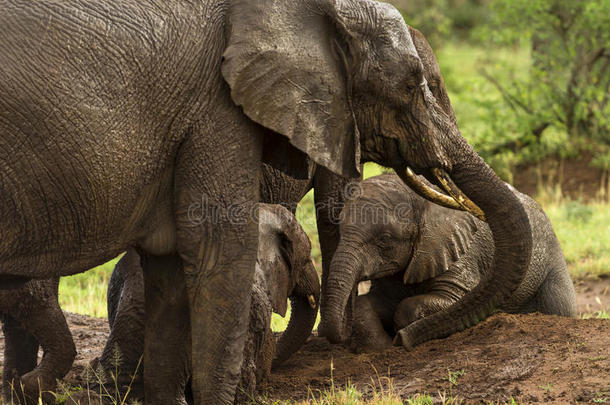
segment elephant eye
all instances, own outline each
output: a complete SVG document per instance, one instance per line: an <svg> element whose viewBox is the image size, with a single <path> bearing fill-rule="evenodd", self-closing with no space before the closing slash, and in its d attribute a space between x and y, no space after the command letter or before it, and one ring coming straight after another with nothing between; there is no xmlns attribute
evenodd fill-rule
<svg viewBox="0 0 610 405"><path fill-rule="evenodd" d="M391 247L394 239L391 233L389 232L384 232L380 234L378 238L378 242L381 247L387 248Z"/></svg>

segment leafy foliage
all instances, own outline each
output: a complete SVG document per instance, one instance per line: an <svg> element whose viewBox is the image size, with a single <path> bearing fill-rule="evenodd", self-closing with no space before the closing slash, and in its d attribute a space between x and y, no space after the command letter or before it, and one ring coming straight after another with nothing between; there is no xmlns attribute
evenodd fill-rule
<svg viewBox="0 0 610 405"><path fill-rule="evenodd" d="M390 0L390 2L401 11L407 23L423 33L434 48L438 48L449 40L469 38L472 30L488 19L490 0Z"/></svg>
<svg viewBox="0 0 610 405"><path fill-rule="evenodd" d="M568 2L560 0L492 0L490 22L477 30L479 38L486 40L491 46L514 47L524 47L529 50L529 63L525 72L504 67L490 69L494 60L487 59L487 67L481 72L501 93L504 101L514 115L514 121L518 123L517 131L503 131L499 133L517 133L512 137L504 136L493 146L487 149L491 155L508 151L520 151L527 148L534 159L539 159L550 152L564 154L569 151L590 149L599 157L593 163L604 169L610 168L610 37L610 3L604 0L585 0ZM545 148L544 134L549 130L556 140L563 133L568 137L553 149ZM509 130L515 123L505 123Z"/></svg>

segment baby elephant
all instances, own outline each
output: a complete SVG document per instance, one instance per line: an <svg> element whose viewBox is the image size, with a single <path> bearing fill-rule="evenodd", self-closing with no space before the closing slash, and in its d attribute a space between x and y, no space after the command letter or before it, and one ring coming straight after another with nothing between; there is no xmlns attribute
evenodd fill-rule
<svg viewBox="0 0 610 405"><path fill-rule="evenodd" d="M370 292L355 298L355 302L346 309L353 308L352 345L359 350L382 350L392 345L393 335L397 334L395 342L400 343L400 330L414 321L446 308L461 298L491 274L494 248L491 232L487 224L464 212L449 209L431 203L414 193L396 175L381 175L361 182L361 194L348 202L342 213L341 239L332 262L328 283L328 309L336 312L332 318L342 320L346 331L348 326L345 310L351 293L360 282L371 279ZM533 245L530 265L522 282L511 298L501 309L508 312L537 312L575 317L575 293L561 248L549 220L538 204L530 197L512 189L524 205L531 225Z"/></svg>
<svg viewBox="0 0 610 405"><path fill-rule="evenodd" d="M253 394L255 386L269 374L272 363L276 365L285 360L301 346L309 336L316 320L320 291L318 275L310 258L311 245L308 237L291 212L279 205L259 204L259 247L253 287L249 327L242 368L241 386L238 390L238 396ZM143 276L139 258L134 251L128 251L116 266L110 281L108 293L108 309L111 332L100 361L102 367L109 371L114 371L117 347L121 357L119 384L126 389L143 353L145 309ZM289 325L276 343L270 328L271 315L272 311L284 316L287 310L287 299L290 299L292 311ZM185 294L172 300L168 300L167 305L182 305L184 331L188 331L188 307ZM173 336L172 339L188 340L188 336ZM185 386L189 376L184 376Z"/></svg>
<svg viewBox="0 0 610 405"><path fill-rule="evenodd" d="M62 378L70 369L76 354L75 346L65 318L58 303L57 298L59 279L31 280L19 287L0 291L0 309L3 325L4 338L3 395L6 403L22 403L37 404L39 395L41 395L45 403L55 403L53 395L45 391L55 389L57 379ZM38 356L39 345L43 348L44 354L39 365Z"/></svg>

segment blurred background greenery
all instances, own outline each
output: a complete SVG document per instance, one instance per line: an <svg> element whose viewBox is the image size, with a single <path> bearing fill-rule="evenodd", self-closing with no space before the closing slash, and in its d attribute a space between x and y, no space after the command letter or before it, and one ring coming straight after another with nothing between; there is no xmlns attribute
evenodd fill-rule
<svg viewBox="0 0 610 405"><path fill-rule="evenodd" d="M502 178L516 185L520 190L534 195L545 209L562 244L573 279L610 274L610 205L608 201L610 162L610 0L396 0L391 1L403 14L407 22L424 33L435 50L462 133ZM105 292L115 260L86 273L61 279L60 300L64 310L106 317ZM312 196L308 195L300 205L297 216L312 239L314 261L320 270L320 259ZM375 165L366 165L365 176L379 174L383 170Z"/></svg>

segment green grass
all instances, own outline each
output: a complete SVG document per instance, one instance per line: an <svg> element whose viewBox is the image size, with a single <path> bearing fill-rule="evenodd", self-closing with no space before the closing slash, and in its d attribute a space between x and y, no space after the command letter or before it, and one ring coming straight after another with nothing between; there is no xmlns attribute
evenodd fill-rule
<svg viewBox="0 0 610 405"><path fill-rule="evenodd" d="M107 287L110 276L119 257L110 261L89 271L71 276L61 278L59 290L59 301L62 308L67 311L84 314L95 317L107 317L106 296Z"/></svg>
<svg viewBox="0 0 610 405"><path fill-rule="evenodd" d="M591 275L596 276L610 273L610 203L596 202L585 205L575 201L555 200L547 201L540 199L544 209L551 221L562 247L572 278L576 279Z"/></svg>

